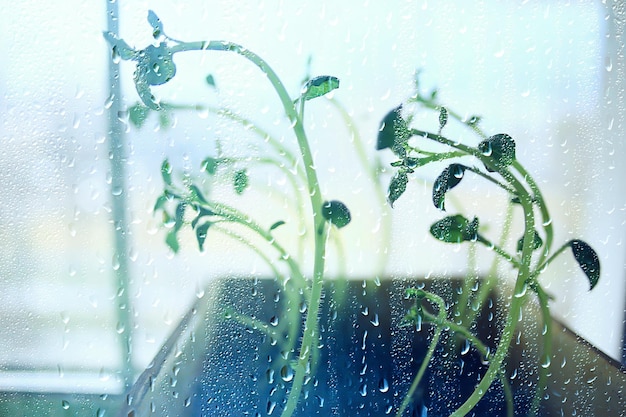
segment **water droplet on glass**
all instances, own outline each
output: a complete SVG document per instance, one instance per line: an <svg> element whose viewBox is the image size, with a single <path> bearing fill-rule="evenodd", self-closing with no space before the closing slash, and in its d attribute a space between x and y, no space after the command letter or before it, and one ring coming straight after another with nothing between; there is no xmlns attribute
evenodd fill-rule
<svg viewBox="0 0 626 417"><path fill-rule="evenodd" d="M286 365L281 368L280 375L284 382L289 382L293 380L294 374L293 370L290 366Z"/></svg>
<svg viewBox="0 0 626 417"><path fill-rule="evenodd" d="M527 284L524 283L522 286L514 295L516 298L520 298L525 296L527 291Z"/></svg>
<svg viewBox="0 0 626 417"><path fill-rule="evenodd" d="M113 270L117 271L120 267L120 263L119 258L117 255L113 255L112 259L112 263L111 263Z"/></svg>
<svg viewBox="0 0 626 417"><path fill-rule="evenodd" d="M273 412L276 406L276 402L272 401L268 401L267 405L267 409L266 410L268 415L271 415Z"/></svg>
<svg viewBox="0 0 626 417"><path fill-rule="evenodd" d="M487 142L482 153L483 155L488 157L491 156L493 152L491 143L489 142Z"/></svg>
<svg viewBox="0 0 626 417"><path fill-rule="evenodd" d="M205 294L205 291L203 287L198 283L196 287L195 296L199 299L203 298Z"/></svg>
<svg viewBox="0 0 626 417"><path fill-rule="evenodd" d="M70 403L68 401L64 400L62 400L61 404L63 409L66 410L70 408Z"/></svg>
<svg viewBox="0 0 626 417"><path fill-rule="evenodd" d="M116 95L112 94L105 100L104 104L104 108L107 109L111 108L112 105L114 100L115 96Z"/></svg>
<svg viewBox="0 0 626 417"><path fill-rule="evenodd" d="M364 383L359 387L359 394L363 397L367 396L367 385L368 384Z"/></svg>
<svg viewBox="0 0 626 417"><path fill-rule="evenodd" d="M386 378L382 378L379 382L378 387L379 391L383 393L388 392L389 388L389 384Z"/></svg>
<svg viewBox="0 0 626 417"><path fill-rule="evenodd" d="M106 413L106 410L99 408L98 408L96 413L96 417L104 417Z"/></svg>
<svg viewBox="0 0 626 417"><path fill-rule="evenodd" d="M470 348L470 344L468 340L466 339L463 344L461 351L461 355L465 355L469 352Z"/></svg>
<svg viewBox="0 0 626 417"><path fill-rule="evenodd" d="M123 324L124 323L118 322L116 326L116 331L118 334L122 334L125 330L125 325Z"/></svg>
<svg viewBox="0 0 626 417"><path fill-rule="evenodd" d="M377 313L376 314L375 312L374 317L370 322L374 327L378 327L380 323L379 321L379 317Z"/></svg>

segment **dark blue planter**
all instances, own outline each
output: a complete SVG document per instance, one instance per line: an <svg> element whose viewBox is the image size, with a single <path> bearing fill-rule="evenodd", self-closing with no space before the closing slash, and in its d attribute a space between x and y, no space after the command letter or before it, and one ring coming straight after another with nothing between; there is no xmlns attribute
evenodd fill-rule
<svg viewBox="0 0 626 417"><path fill-rule="evenodd" d="M283 346L265 333L237 320L229 311L257 319L283 335L288 327L283 313L285 295L274 280L244 280L225 280L215 284L190 312L156 358L153 364L139 379L129 395L129 404L121 416L165 415L178 416L281 416L291 385L292 371ZM384 280L380 282L368 281L329 282L325 289L320 315L320 347L311 366L311 377L305 386L295 416L382 416L395 414L423 359L433 330L431 325L424 324L421 329L403 326L402 318L413 301L404 298L405 288L424 285L451 302L458 292L459 281L439 280L420 283L406 280ZM626 408L624 393L626 374L617 364L592 348L555 322L554 346L556 351L549 385L541 411L542 416L580 415L619 416ZM433 359L406 416L447 416L469 396L488 365L478 352L448 332L444 332ZM537 351L536 335L540 331L536 312L531 308L525 315L524 334L512 344L506 375L512 389L516 416L526 415L533 397L537 373ZM495 297L482 312L476 332L487 345L494 349L498 337L497 318L502 315ZM507 416L502 383L496 382L470 415L481 416Z"/></svg>

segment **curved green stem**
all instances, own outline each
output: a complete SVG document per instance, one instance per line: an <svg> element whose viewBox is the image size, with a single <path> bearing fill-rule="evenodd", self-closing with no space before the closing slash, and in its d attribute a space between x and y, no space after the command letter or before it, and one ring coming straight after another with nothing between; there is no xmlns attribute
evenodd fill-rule
<svg viewBox="0 0 626 417"><path fill-rule="evenodd" d="M479 233L477 241L483 244L488 248L495 252L501 257L507 261L510 262L513 267L518 268L520 267L520 262L512 255L507 252L502 248L500 246L493 243L481 235Z"/></svg>
<svg viewBox="0 0 626 417"><path fill-rule="evenodd" d="M543 327L541 332L543 341L539 371L539 377L534 398L530 410L529 415L533 417L538 415L540 404L547 385L547 381L551 364L552 352L552 321L549 308L549 297L540 285L536 283L533 288L537 294L542 315Z"/></svg>
<svg viewBox="0 0 626 417"><path fill-rule="evenodd" d="M389 242L391 242L391 218L387 204L387 198L386 193L381 185L379 164L378 163L373 166L369 163L367 153L360 134L351 116L342 104L333 98L329 100L339 112L351 136L353 145L360 163L369 177L374 191L380 204L382 224L381 226L382 234L378 242L383 242L385 247L389 246ZM379 269L381 273L384 271L388 255L386 250L380 249L379 254Z"/></svg>
<svg viewBox="0 0 626 417"><path fill-rule="evenodd" d="M473 303L475 307L469 311L465 308L461 311L462 324L469 328L480 312L482 306L489 295L492 291L497 282L497 272L500 259L500 256L495 256L489 271L484 281L480 286L478 291L474 298ZM504 246L508 238L511 228L511 220L513 212L513 203L509 202L505 216L505 220L504 224L498 245L500 247ZM460 307L467 307L465 304Z"/></svg>
<svg viewBox="0 0 626 417"><path fill-rule="evenodd" d="M412 401L415 392L432 358L433 354L442 332L443 327L438 325L437 324L433 338L430 343L428 349L420 367L415 377L396 414L396 417L401 417ZM441 297L431 293L423 292L425 298L437 305L438 309L437 320L443 322L446 317L445 303Z"/></svg>
<svg viewBox="0 0 626 417"><path fill-rule="evenodd" d="M535 224L532 198L518 180L505 169L499 169L500 174L514 187L518 194L524 211L524 235L521 260L505 325L500 336L500 340L486 372L470 397L449 417L462 417L471 411L489 389L495 378L501 371L504 360L507 356L510 344L521 313L521 309L527 296L527 285L530 274L530 267L533 247L534 229Z"/></svg>
<svg viewBox="0 0 626 417"><path fill-rule="evenodd" d="M554 236L552 221L544 198L538 186L532 177L527 171L519 162L515 160L512 165L521 175L529 186L533 194L533 200L539 209L542 219L542 224L546 237L543 248L542 259L546 260L551 250Z"/></svg>
<svg viewBox="0 0 626 417"><path fill-rule="evenodd" d="M267 255L251 242L239 234L229 229L216 226L213 226L216 230L229 236L241 243L245 245L256 253L272 270L276 278L280 279L287 298L284 309L287 313L288 319L280 322L280 326L287 326L287 344L282 343L284 352L289 352L294 348L299 330L299 316L298 305L300 301L300 295L298 290L299 286L292 288L285 276L278 269L275 264ZM272 330L272 335L275 339L280 332ZM293 265L291 268L293 274Z"/></svg>
<svg viewBox="0 0 626 417"><path fill-rule="evenodd" d="M502 365L508 353L509 347L527 294L526 290L531 274L530 268L534 241L535 225L533 198L521 183L508 169L498 166L477 149L450 140L440 135L412 129L412 134L424 137L449 146L476 157L491 170L499 173L514 191L514 195L518 196L524 212L524 233L522 253L519 263L518 273L514 288L514 292L505 324L495 353L492 358L488 369L471 395L450 417L462 417L469 413L486 393L496 377L501 371Z"/></svg>
<svg viewBox="0 0 626 417"><path fill-rule="evenodd" d="M292 415L299 400L309 359L317 331L318 312L320 306L324 275L325 255L325 234L326 224L322 214L322 198L313 157L303 125L303 121L282 82L272 68L259 56L238 44L227 41L202 41L198 42L182 42L169 48L171 53L193 50L199 51L206 50L234 52L249 60L265 74L279 97L287 117L291 124L298 143L307 180L307 188L313 214L315 251L313 274L311 282L309 303L305 321L304 333L296 367L296 371L287 403L282 416L287 417Z"/></svg>

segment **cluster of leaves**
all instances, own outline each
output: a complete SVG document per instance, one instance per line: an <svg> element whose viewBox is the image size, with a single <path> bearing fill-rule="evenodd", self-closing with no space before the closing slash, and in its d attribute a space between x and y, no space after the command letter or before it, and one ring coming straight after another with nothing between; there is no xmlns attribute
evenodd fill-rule
<svg viewBox="0 0 626 417"><path fill-rule="evenodd" d="M551 319L548 305L550 297L541 286L538 277L557 256L568 248L588 280L590 289L597 285L600 277L600 263L597 253L584 241L577 239L570 240L553 252L551 247L553 238L552 220L542 195L536 183L516 158L516 143L510 135L504 133L488 136L477 126L481 117L475 116L465 119L437 103L436 90L426 97L420 94L416 78L416 94L409 101L439 112L439 130L435 133L411 128L411 115L404 117L402 104L394 108L382 119L377 142L377 149L390 149L398 159L390 165L396 169L389 185L387 197L391 207L406 192L410 175L419 167L436 162L450 161L432 183L432 203L439 210L446 212L445 201L447 193L459 185L469 172L494 184L507 193L512 203L523 209L524 234L517 242L515 255L482 236L478 217L469 219L462 214L447 215L430 226L430 234L437 240L448 243L475 242L483 244L510 263L518 272L514 288L515 294L504 322L497 348L490 361L489 367L472 393L453 415L467 415L498 377L505 388L508 384L503 372L503 366L527 292L528 287L537 295L544 322L542 363L550 363L551 351ZM484 355L490 353L484 344L469 331L475 316L466 317L467 305L463 302L456 307L460 322L447 320L443 301L433 293L417 289L409 289L406 297L416 299L405 317L405 323L420 324L426 322L436 325L423 365L430 361L442 329L451 330L467 340ZM447 138L441 134L451 117L474 131L482 140L475 146L470 146ZM546 385L548 371L546 365L538 368L539 379L530 414L537 413ZM471 303L482 308L495 280L487 278ZM402 415L418 385L424 370L421 366L396 416ZM437 318L422 306L424 299L439 306ZM424 142L436 143L444 147L445 151L435 152L425 150ZM511 395L506 400L509 416L515 413ZM541 218L541 235L537 229L536 215ZM469 285L465 285L466 301L470 300ZM466 161L474 159L478 166L468 165Z"/></svg>
<svg viewBox="0 0 626 417"><path fill-rule="evenodd" d="M498 185L510 194L513 202L520 202L520 193L493 174L499 174L504 179L509 178L509 170L516 166L516 144L512 137L504 132L484 139L474 147L463 145L441 136L441 132L448 122L449 113L446 108L439 106L439 130L437 134L411 129L402 114L401 104L389 112L382 121L378 136L377 149L389 149L400 159L390 164L397 169L390 182L388 189L388 199L391 206L406 192L409 176L417 168L433 162L462 157L473 157L482 163L484 170L456 162L449 164L434 181L432 189L432 202L436 208L445 211L445 195L463 180L468 170ZM479 221L475 216L471 221L459 213L444 218L434 223L430 229L432 236L441 241L450 243L471 242L477 241L492 245L488 240L479 234ZM567 242L576 260L587 277L592 289L597 284L600 274L600 266L597 254L590 246L581 240L576 239ZM438 153L428 152L420 152L419 148L408 145L412 137L422 141L433 140L454 150ZM532 250L538 250L544 246L544 241L535 229ZM473 117L471 122L464 122L473 127L477 126L478 117ZM522 250L524 238L520 238L517 245L518 253ZM538 196L534 195L529 197L536 205Z"/></svg>
<svg viewBox="0 0 626 417"><path fill-rule="evenodd" d="M207 193L202 191L198 184L204 181L193 181L189 176L185 176L180 184L174 181L172 167L167 159L161 164L161 175L164 185L164 191L157 199L154 206L154 213L161 213L163 223L168 229L165 240L169 248L174 252L178 252L180 248L179 233L185 224L189 224L195 233L200 252L204 250L204 245L209 228L216 223L233 220L232 213L222 210L217 210L211 202L205 197ZM238 194L242 194L248 186L249 182L246 168L227 170L234 191ZM219 165L231 165L226 161L211 157L203 159L201 170L208 176L208 181L216 181Z"/></svg>

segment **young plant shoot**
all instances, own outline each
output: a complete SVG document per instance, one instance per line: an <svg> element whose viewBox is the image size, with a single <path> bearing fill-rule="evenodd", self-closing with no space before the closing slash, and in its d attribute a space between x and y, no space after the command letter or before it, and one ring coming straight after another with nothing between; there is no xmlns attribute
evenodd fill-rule
<svg viewBox="0 0 626 417"><path fill-rule="evenodd" d="M124 41L107 32L103 34L112 47L113 57L136 62L134 81L138 94L146 108L135 108L133 116L139 123L144 120L149 110L162 112L176 108L156 99L150 87L168 83L177 73L174 56L185 51L231 52L242 56L263 72L278 96L297 142L300 161L294 160L277 141L269 141L276 152L272 155L258 159L258 163L269 163L299 173L303 166L303 175L295 174L293 181L304 180L304 190L309 199L314 251L313 270L309 277L303 272L299 263L276 239L272 233L286 222L278 217L272 224L261 225L248 213L244 213L227 204L209 199L201 190L201 185L185 176L181 184L173 178L171 166L167 160L162 163L161 172L165 188L154 209L163 212L165 223L171 225L165 241L174 252L179 250L178 235L191 211L193 219L190 224L195 232L201 251L209 234L214 230L222 232L248 246L266 261L283 284L288 300L286 310L299 315L297 305L306 304L303 320L298 316L281 322L290 322L289 337L281 342L289 356L287 361L293 372L288 397L282 411L282 417L294 415L310 370L310 364L318 348L319 329L318 318L323 288L326 254L326 246L331 229L341 229L351 222L350 212L345 204L337 200L323 201L313 157L303 122L305 103L339 88L339 79L332 76L316 76L306 82L299 96L293 99L276 73L262 58L240 45L226 41L209 41L183 42L167 36L162 21L150 10L148 17L156 44L140 50L133 49ZM241 233L223 226L236 224L269 246L288 272L283 272L274 260ZM280 333L256 319L228 311L227 315L266 333L271 337L280 337ZM233 188L236 194L244 194L250 183L249 172L245 167L234 171L232 179ZM224 158L206 158L202 169L209 175L215 175L220 166L231 165L234 161ZM248 123L232 113L222 110L221 115L244 124ZM215 80L211 77L206 83L215 85ZM299 348L294 346L298 339L301 333ZM303 322L302 329L295 328Z"/></svg>
<svg viewBox="0 0 626 417"><path fill-rule="evenodd" d="M434 162L449 162L434 182L432 188L432 202L437 209L446 212L446 195L469 175L488 181L505 191L512 203L522 209L523 234L518 240L516 253L508 253L503 245L493 243L481 233L481 223L477 217L468 218L463 214L451 214L435 222L430 229L430 234L437 240L447 243L475 242L491 249L518 272L504 324L495 352L486 354L489 367L464 403L449 415L456 417L466 416L488 391L495 380L503 377L505 360L523 307L530 295L535 293L542 313L544 330L542 334L543 345L538 367L539 375L535 397L530 408L530 415L537 415L551 364L551 320L548 302L550 298L539 280L540 274L562 252L570 248L574 258L584 273L592 290L597 285L600 275L599 255L583 240L572 239L553 251L553 223L543 196L537 184L516 157L516 143L510 135L503 133L488 136L477 126L480 119L477 115L466 119L438 104L436 91L426 96L419 94L419 85L416 79L417 93L408 102L439 113L439 127L436 133L416 129L411 126L411 116L404 117L402 104L391 110L382 121L376 149L390 149L398 159L391 164L395 171L388 188L388 201L391 206L406 192L410 174L421 167ZM442 328L467 340L481 352L485 346L468 330L472 322L458 318L459 322L445 317L445 307L438 296L422 290L412 290L407 294L417 300L405 319L413 323L430 323L437 328L430 346L436 345ZM475 131L480 141L474 147L449 138L442 133L450 118ZM480 311L496 281L487 278L478 294L473 311ZM421 368L396 416L403 415L423 374ZM439 308L436 316L422 309L422 301L433 303ZM430 151L427 143L441 145L442 151ZM507 406L509 416L515 415L510 402ZM433 348L429 350L425 363L431 360ZM461 304L459 308L468 313L471 309ZM468 165L466 160L475 160L478 165ZM468 314L461 314L454 317L463 317Z"/></svg>

